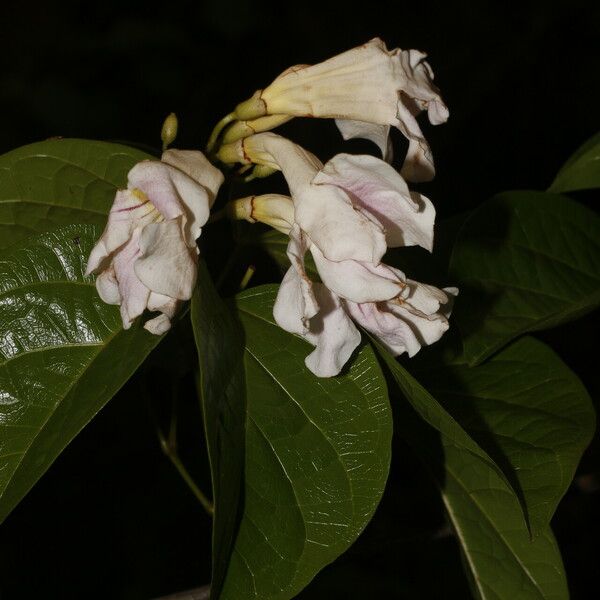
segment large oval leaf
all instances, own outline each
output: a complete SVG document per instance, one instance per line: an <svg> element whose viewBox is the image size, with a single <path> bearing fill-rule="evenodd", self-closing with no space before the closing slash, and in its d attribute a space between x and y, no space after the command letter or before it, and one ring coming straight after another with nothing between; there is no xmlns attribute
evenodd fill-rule
<svg viewBox="0 0 600 600"><path fill-rule="evenodd" d="M191 317L199 359L201 403L211 471L214 509L213 520L211 598L219 599L239 524L244 465L246 408L246 389L243 359L244 347L243 331L233 312L221 299L215 289L205 265L201 261L197 286L191 303Z"/></svg>
<svg viewBox="0 0 600 600"><path fill-rule="evenodd" d="M511 345L480 366L474 367L458 363L440 366L417 361L414 373L473 437L499 462L510 468L526 501L527 511L535 530L548 525L559 501L570 484L577 465L594 432L595 414L589 395L575 374L545 345L530 337L525 337Z"/></svg>
<svg viewBox="0 0 600 600"><path fill-rule="evenodd" d="M595 412L587 391L577 377L549 347L528 336L512 344L483 364L476 367L458 363L444 365L416 361L414 374L477 441L500 463L512 472L518 488L524 499L534 534L548 525L560 500L570 484L582 454L591 440L595 427Z"/></svg>
<svg viewBox="0 0 600 600"><path fill-rule="evenodd" d="M137 161L151 158L147 153L122 145L96 141L72 139L54 139L25 146L0 156L0 250L30 235L51 230L57 227L74 223L85 223L103 226L117 188L126 185L126 174Z"/></svg>
<svg viewBox="0 0 600 600"><path fill-rule="evenodd" d="M0 255L0 522L9 513L71 440L129 378L160 338L145 331L138 322L128 331L123 331L118 307L107 305L99 298L92 278L83 275L88 255L101 230L90 225L73 225L29 240Z"/></svg>
<svg viewBox="0 0 600 600"><path fill-rule="evenodd" d="M482 447L472 433L466 430L461 422L454 418L450 411L431 394L405 369L398 362L379 342L373 339L373 344L392 375L398 387L415 412L421 419L444 437L450 440L455 447L474 457L494 473L504 484L508 492L513 494L514 498L520 503L521 508L522 524L529 527L528 514L525 504L513 482L512 471L504 462L496 460L493 454Z"/></svg>
<svg viewBox="0 0 600 600"><path fill-rule="evenodd" d="M577 317L591 310L600 303L600 219L591 211L566 197L542 192L511 192L501 194L484 203L467 221L460 233L453 250L450 267L452 280L462 291L456 303L455 317L463 335L464 355L470 364L477 364L523 333L548 328Z"/></svg>
<svg viewBox="0 0 600 600"><path fill-rule="evenodd" d="M531 538L516 495L494 468L477 453L469 452L453 435L433 428L412 408L416 401L423 403L429 394L401 365L382 351L383 357L404 394L413 396L412 402L398 401L398 418L395 423L398 431L415 449L437 480L448 515L453 525L465 559L464 562L475 597L487 600L566 600L568 596L565 573L555 539L549 527L542 527L535 538Z"/></svg>
<svg viewBox="0 0 600 600"><path fill-rule="evenodd" d="M311 349L306 343L278 328L271 317L276 287L264 286L244 293L238 299L239 315L247 337L245 358L247 394L245 493L244 511L221 598L228 600L285 600L293 597L324 567L349 547L369 521L383 493L389 469L392 423L385 381L370 347L362 347L346 374L330 379L318 379L305 368L304 358Z"/></svg>
<svg viewBox="0 0 600 600"><path fill-rule="evenodd" d="M559 193L596 188L600 188L600 133L598 133L581 146L570 158L559 171L555 179L551 185L549 191Z"/></svg>

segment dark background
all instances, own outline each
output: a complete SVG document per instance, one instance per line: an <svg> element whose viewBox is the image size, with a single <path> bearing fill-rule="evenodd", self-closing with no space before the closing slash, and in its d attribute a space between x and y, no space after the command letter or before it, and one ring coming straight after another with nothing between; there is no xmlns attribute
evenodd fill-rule
<svg viewBox="0 0 600 600"><path fill-rule="evenodd" d="M40 4L10 0L2 5L0 31L0 152L54 135L127 141L157 147L162 119L173 110L181 118L177 147L203 147L213 123L291 64L317 62L378 35L391 47L426 49L451 114L448 124L435 128L424 126L436 158L438 176L426 189L442 217L473 207L498 191L519 188L545 189L569 154L600 128L598 101L600 94L600 2L504 2L369 2L352 11L348 2L258 4L233 0L150 6L149 2L106 0L100 3L66 2ZM159 449L151 413L136 376L69 447L42 480L0 528L0 599L9 600L36 598L146 599L206 583L210 575L210 522ZM316 578L301 598L468 598L456 543L445 527L436 494L408 449L398 441L390 489L375 520L356 547ZM559 510L555 523L575 599L597 598L598 526L598 442L585 457L577 479ZM597 355L593 316L547 333L543 336L597 396ZM200 420L194 396L182 398L184 456L206 487L207 477L201 441L194 437ZM286 131L326 159L336 151L339 138L330 122L298 122ZM591 206L590 195L579 198Z"/></svg>

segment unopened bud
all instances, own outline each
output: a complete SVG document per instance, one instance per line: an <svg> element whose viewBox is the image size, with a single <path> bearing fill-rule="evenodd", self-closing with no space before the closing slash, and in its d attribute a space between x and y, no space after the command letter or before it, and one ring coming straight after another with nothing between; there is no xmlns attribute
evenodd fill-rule
<svg viewBox="0 0 600 600"><path fill-rule="evenodd" d="M242 163L243 164L249 164L252 162L244 155L243 140L239 140L239 141L232 143L222 145L216 154L219 161L226 164Z"/></svg>
<svg viewBox="0 0 600 600"><path fill-rule="evenodd" d="M230 202L226 205L225 210L227 217L232 220L245 220L251 223L256 223L256 219L252 217L254 196L248 196L250 197L241 198Z"/></svg>
<svg viewBox="0 0 600 600"><path fill-rule="evenodd" d="M163 123L161 134L161 139L163 143L163 151L167 149L169 145L173 143L176 138L178 130L178 121L177 117L175 113L170 113L166 118Z"/></svg>
<svg viewBox="0 0 600 600"><path fill-rule="evenodd" d="M288 234L294 222L294 209L293 202L290 197L277 194L264 194L266 195L251 196L235 200L229 203L226 208L228 217L234 220L246 220L252 223L259 222L264 223L272 227L285 234Z"/></svg>
<svg viewBox="0 0 600 600"><path fill-rule="evenodd" d="M261 95L262 90L258 90L251 98L237 105L234 111L235 118L241 121L252 120L268 114L267 104L262 100Z"/></svg>
<svg viewBox="0 0 600 600"><path fill-rule="evenodd" d="M276 115L269 115L257 118L250 121L238 121L232 124L225 132L222 139L222 143L230 143L250 136L254 134L271 130L292 119L294 117L287 115L280 114Z"/></svg>

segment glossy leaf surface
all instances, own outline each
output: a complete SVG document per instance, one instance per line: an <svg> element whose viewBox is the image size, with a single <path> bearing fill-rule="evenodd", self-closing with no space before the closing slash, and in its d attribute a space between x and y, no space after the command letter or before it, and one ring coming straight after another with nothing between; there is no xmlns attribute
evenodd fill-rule
<svg viewBox="0 0 600 600"><path fill-rule="evenodd" d="M153 157L141 151L122 145L96 141L73 139L53 139L21 147L0 157L0 250L33 234L52 230L60 226L76 223L94 224L103 227L117 188L126 186L126 174L136 162Z"/></svg>
<svg viewBox="0 0 600 600"><path fill-rule="evenodd" d="M72 225L28 240L0 254L0 520L4 519L65 447L127 380L160 339L144 330L139 321L127 332L122 329L118 307L106 305L98 296L92 277L84 276L87 257L102 229L88 225Z"/></svg>
<svg viewBox="0 0 600 600"><path fill-rule="evenodd" d="M324 567L349 547L369 521L383 493L389 469L392 422L385 382L372 350L367 345L356 355L346 373L332 379L318 379L305 368L304 360L311 346L275 326L271 316L276 286L263 286L241 294L238 299L239 314L246 336L245 362L247 389L246 454L244 511L221 598L229 600L258 599L263 600L292 598Z"/></svg>
<svg viewBox="0 0 600 600"><path fill-rule="evenodd" d="M548 328L575 318L591 310L600 303L600 219L592 212L569 198L543 192L509 192L498 195L486 202L469 218L459 234L451 259L451 280L461 289L454 314L463 336L464 354L470 364L477 364L523 333Z"/></svg>

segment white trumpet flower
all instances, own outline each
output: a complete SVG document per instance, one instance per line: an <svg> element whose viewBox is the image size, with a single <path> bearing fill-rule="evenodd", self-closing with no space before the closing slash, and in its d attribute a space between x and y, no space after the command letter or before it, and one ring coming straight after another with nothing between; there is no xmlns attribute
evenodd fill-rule
<svg viewBox="0 0 600 600"><path fill-rule="evenodd" d="M345 139L360 137L369 139L379 146L385 159L389 157L389 127L397 127L409 141L408 152L401 171L406 180L425 181L432 179L435 173L431 151L416 119L420 112L427 111L430 123L436 125L446 121L449 113L433 80L433 72L426 60L427 54L416 50L388 50L381 39L375 38L367 43L314 65L300 65L287 69L268 86L237 106L229 120L238 119L226 130L224 142L230 142L243 136L273 128L293 116L305 117L334 118Z"/></svg>
<svg viewBox="0 0 600 600"><path fill-rule="evenodd" d="M86 274L97 272L96 287L101 298L107 303L119 305L124 328L128 329L136 318L146 309L162 313L144 324L145 328L156 335L167 331L180 302L191 297L196 280L198 251L196 241L209 216L210 209L224 177L199 151L169 150L163 153L160 161L143 161L135 165L128 174L128 187L116 193L105 230L90 254Z"/></svg>

